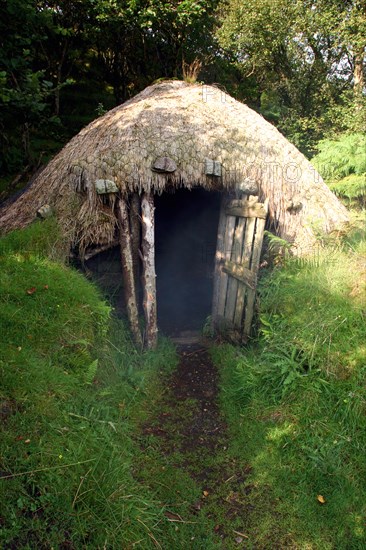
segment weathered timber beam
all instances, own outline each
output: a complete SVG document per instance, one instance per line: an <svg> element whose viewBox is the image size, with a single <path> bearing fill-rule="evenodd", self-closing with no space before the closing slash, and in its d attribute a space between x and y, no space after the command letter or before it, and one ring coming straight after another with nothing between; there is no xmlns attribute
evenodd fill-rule
<svg viewBox="0 0 366 550"><path fill-rule="evenodd" d="M118 245L120 241L116 240L114 240L109 243L105 245L103 245L93 249L88 249L85 253L83 257L83 259L87 261L95 256L100 253L108 250Z"/></svg>
<svg viewBox="0 0 366 550"><path fill-rule="evenodd" d="M230 216L234 216L250 218L252 217L266 219L267 213L266 209L262 203L250 203L245 200L234 200L230 201L225 210L226 214Z"/></svg>
<svg viewBox="0 0 366 550"><path fill-rule="evenodd" d="M138 318L138 309L137 305L135 283L133 269L133 262L131 240L128 207L125 198L120 198L117 203L118 218L119 224L120 245L122 269L126 306L132 334L137 345L142 346L142 338Z"/></svg>
<svg viewBox="0 0 366 550"><path fill-rule="evenodd" d="M152 349L156 347L157 341L157 317L156 294L155 254L154 216L154 198L152 194L144 194L141 201L142 221L142 251L143 273L143 286L144 294L143 305L146 322L146 330L145 341L147 349Z"/></svg>
<svg viewBox="0 0 366 550"><path fill-rule="evenodd" d="M227 275L222 273L221 267L225 254L225 241L226 219L225 210L226 202L226 198L222 196L221 202L219 223L218 227L215 263L213 293L212 312L212 317L213 325L215 326L216 319L219 315L220 293L223 293L223 284L227 279Z"/></svg>
<svg viewBox="0 0 366 550"><path fill-rule="evenodd" d="M258 271L264 235L265 223L265 219L258 219L256 225L256 232L254 238L251 265L252 263L252 270L256 272ZM253 315L256 296L255 290L251 289L248 293L246 305L244 315L244 323L243 332L245 337L249 337L251 332ZM269 202L267 198L263 205L266 212L268 212L268 206Z"/></svg>
<svg viewBox="0 0 366 550"><path fill-rule="evenodd" d="M139 287L140 267L140 251L141 229L141 203L139 195L135 192L130 199L130 218L131 240L133 268L136 292L138 296Z"/></svg>
<svg viewBox="0 0 366 550"><path fill-rule="evenodd" d="M235 278L246 285L248 287L252 289L256 289L257 278L256 274L250 270L246 268L231 261L226 260L222 268L223 271L228 274Z"/></svg>

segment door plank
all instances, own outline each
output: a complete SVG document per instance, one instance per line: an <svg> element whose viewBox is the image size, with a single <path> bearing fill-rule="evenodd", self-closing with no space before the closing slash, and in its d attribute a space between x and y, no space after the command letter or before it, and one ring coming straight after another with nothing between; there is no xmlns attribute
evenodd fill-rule
<svg viewBox="0 0 366 550"><path fill-rule="evenodd" d="M251 266L251 271L256 274L258 271L262 247L264 235L265 223L266 219L258 219L256 225L256 231L254 239ZM245 304L243 333L245 338L249 338L251 329L255 303L256 291L252 289L248 289L246 306ZM268 211L268 198L263 205L267 213Z"/></svg>
<svg viewBox="0 0 366 550"><path fill-rule="evenodd" d="M226 216L226 223L224 241L224 248L222 258L224 260L231 260L231 253L233 245L234 232L235 228L235 217L230 216ZM229 279L228 275L222 272L218 304L218 316L225 317L225 308L227 296L228 279Z"/></svg>
<svg viewBox="0 0 366 550"><path fill-rule="evenodd" d="M246 222L245 218L238 218L234 233L233 245L232 247L230 263L237 265L241 262L242 251L244 232ZM228 279L227 296L225 311L225 317L231 321L234 321L234 318L238 287L238 279L232 276ZM225 262L224 266L228 264L230 262Z"/></svg>
<svg viewBox="0 0 366 550"><path fill-rule="evenodd" d="M250 264L252 249L253 240L255 229L256 222L256 218L251 217L247 219L246 230L244 238L242 258L241 262L241 266L245 269L250 269ZM243 320L245 299L248 289L245 284L240 284L238 289L237 302L237 306L235 311L234 322L236 326L242 327Z"/></svg>
<svg viewBox="0 0 366 550"><path fill-rule="evenodd" d="M219 307L219 298L221 289L224 285L225 280L227 280L227 274L222 271L221 267L224 260L225 242L225 237L227 217L225 211L227 200L223 195L221 202L217 239L215 259L214 279L213 284L212 320L214 325L215 325L219 315L218 311Z"/></svg>
<svg viewBox="0 0 366 550"><path fill-rule="evenodd" d="M226 208L226 214L230 216L244 217L249 218L261 218L266 219L267 213L262 203L253 203L246 200L237 200L229 202Z"/></svg>
<svg viewBox="0 0 366 550"><path fill-rule="evenodd" d="M235 278L242 283L243 283L248 287L254 289L256 288L257 279L256 274L251 271L251 270L244 267L232 261L226 261L223 267L223 271L228 274Z"/></svg>

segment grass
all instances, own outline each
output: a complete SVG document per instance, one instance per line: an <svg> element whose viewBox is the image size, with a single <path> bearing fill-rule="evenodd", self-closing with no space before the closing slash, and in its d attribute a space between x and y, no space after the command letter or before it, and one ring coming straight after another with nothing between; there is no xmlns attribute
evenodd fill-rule
<svg viewBox="0 0 366 550"><path fill-rule="evenodd" d="M306 259L284 258L260 282L260 334L246 349L223 344L212 349L212 355L221 372L220 401L228 426L214 452L210 445L182 450L182 435L193 420L198 400L173 401L167 393L166 378L177 363L176 353L168 341L162 340L156 352L137 352L122 321L117 319L95 286L62 262L64 252L55 223L51 219L10 234L0 241L0 319L1 325L0 368L2 383L0 393L0 539L2 548L144 548L160 548L204 550L246 548L365 549L366 469L364 456L366 427L365 231L362 223L340 242L330 243L314 257ZM163 428L169 435L169 448L158 430Z"/></svg>
<svg viewBox="0 0 366 550"><path fill-rule="evenodd" d="M157 524L164 519L164 507L146 485L138 481L134 475L134 463L142 452L133 435L140 407L148 397L149 388L158 388L158 378L175 363L175 351L168 343L162 341L156 353L137 353L122 322L113 319L110 306L106 304L97 290L80 274L57 261L58 230L52 221L33 225L26 230L13 233L1 241L0 267L1 337L0 365L2 384L0 396L1 433L0 446L1 468L1 547L6 548L126 548L137 542L144 548L155 547L154 536Z"/></svg>
<svg viewBox="0 0 366 550"><path fill-rule="evenodd" d="M344 241L327 247L315 257L305 260L289 259L262 281L260 291L260 336L245 350L221 345L212 352L222 371L222 405L229 420L233 445L231 452L243 463L251 463L253 470L248 478L255 488L249 502L257 509L256 502L261 501L262 510L254 522L248 517L247 533L259 548L269 540L281 547L301 548L356 549L366 548L365 518L366 514L366 468L364 454L366 446L366 314L365 229L359 228L351 233Z"/></svg>

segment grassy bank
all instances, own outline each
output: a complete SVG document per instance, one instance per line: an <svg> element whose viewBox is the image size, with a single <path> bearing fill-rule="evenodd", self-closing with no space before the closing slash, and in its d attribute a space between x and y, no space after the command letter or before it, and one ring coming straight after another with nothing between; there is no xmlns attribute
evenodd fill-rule
<svg viewBox="0 0 366 550"><path fill-rule="evenodd" d="M222 403L230 424L233 455L253 467L250 477L252 492L241 497L254 512L248 514L246 532L257 548L269 543L294 548L358 549L366 547L365 527L366 507L366 465L365 461L366 435L366 305L365 297L366 279L365 251L366 247L364 229L355 229L342 243L333 244L307 260L287 259L284 264L262 280L260 291L260 336L249 348L240 350L231 346L218 346L213 353L222 374ZM262 511L258 517L258 504Z"/></svg>
<svg viewBox="0 0 366 550"><path fill-rule="evenodd" d="M132 437L139 411L151 391L159 392L158 377L175 364L175 352L170 345L163 342L155 354L136 352L122 323L112 318L110 306L106 304L97 290L80 274L58 262L58 230L52 222L44 222L8 236L1 241L0 267L1 333L0 359L1 379L0 408L1 424L0 535L2 548L127 548L139 541L142 548L154 547L153 539L156 526L163 517L164 507L147 488L133 477L134 462L141 459L141 450Z"/></svg>
<svg viewBox="0 0 366 550"><path fill-rule="evenodd" d="M365 232L361 225L340 242L330 243L315 256L306 260L285 257L262 279L260 289L260 334L246 349L223 344L213 348L212 355L220 370L220 405L212 427L198 428L208 414L204 399L215 401L215 391L200 399L176 395L177 379L167 377L178 361L173 347L164 339L154 353L139 353L132 345L128 332L96 289L84 276L63 264L57 226L50 220L11 234L0 241L0 314L1 332L0 361L1 384L0 397L0 542L5 549L154 548L207 550L216 548L359 549L365 548L366 486L366 373ZM189 379L186 387L198 385Z"/></svg>

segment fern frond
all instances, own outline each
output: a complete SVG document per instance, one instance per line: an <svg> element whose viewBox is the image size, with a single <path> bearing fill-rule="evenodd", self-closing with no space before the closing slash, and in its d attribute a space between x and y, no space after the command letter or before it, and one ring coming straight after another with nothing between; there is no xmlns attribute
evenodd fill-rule
<svg viewBox="0 0 366 550"><path fill-rule="evenodd" d="M355 199L366 196L366 174L360 175L352 174L340 180L329 183L329 186L332 191L338 195L345 197L349 199Z"/></svg>
<svg viewBox="0 0 366 550"><path fill-rule="evenodd" d="M312 162L323 177L328 180L332 178L339 179L349 176L351 174L361 175L366 173L366 136L361 133L355 133L351 134L344 134L337 139L333 140L328 139L319 142L318 147L319 153L313 157Z"/></svg>
<svg viewBox="0 0 366 550"><path fill-rule="evenodd" d="M88 366L86 371L84 374L84 380L86 384L92 384L94 378L96 374L98 366L98 359L96 359Z"/></svg>

